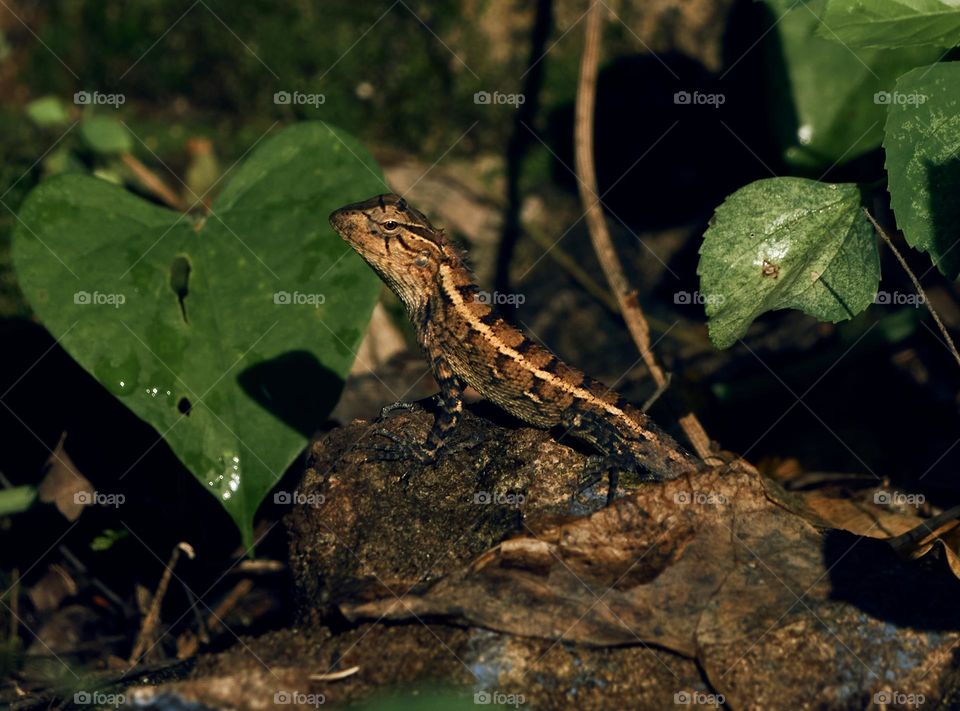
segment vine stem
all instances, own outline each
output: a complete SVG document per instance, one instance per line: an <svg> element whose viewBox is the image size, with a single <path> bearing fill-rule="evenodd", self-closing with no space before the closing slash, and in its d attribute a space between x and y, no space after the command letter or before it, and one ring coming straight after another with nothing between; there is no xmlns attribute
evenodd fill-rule
<svg viewBox="0 0 960 711"><path fill-rule="evenodd" d="M600 0L592 0L587 16L585 44L581 60L575 107L575 164L581 201L585 207L586 221L592 245L630 333L659 391L667 386L668 378L657 362L650 346L650 328L637 298L636 290L630 286L612 241L600 201L596 177L593 139L597 81L603 22L602 12L603 4ZM679 422L691 444L703 460L715 458L706 432L693 412L682 415Z"/></svg>
<svg viewBox="0 0 960 711"><path fill-rule="evenodd" d="M908 265L905 259L894 244L891 238L872 215L867 208L863 208L865 214L877 232L885 242L911 280L917 292L936 323L947 344L949 349L956 360L960 365L960 354L939 315L928 298L918 279Z"/></svg>

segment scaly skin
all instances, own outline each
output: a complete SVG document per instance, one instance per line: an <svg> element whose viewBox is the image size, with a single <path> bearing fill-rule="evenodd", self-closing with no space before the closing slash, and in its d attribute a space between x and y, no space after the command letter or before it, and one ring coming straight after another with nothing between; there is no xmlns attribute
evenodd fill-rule
<svg viewBox="0 0 960 711"><path fill-rule="evenodd" d="M610 475L609 500L615 495L618 473L625 471L635 472L645 479L670 479L698 469L703 463L683 449L644 414L614 391L562 361L501 318L490 305L478 299L479 290L459 253L425 217L396 195L387 194L341 208L329 217L334 228L363 258L404 303L440 388L440 411L424 445L408 446L408 453L427 463L434 461L445 440L459 421L465 384L524 422L539 428L561 427L605 455L602 469Z"/></svg>

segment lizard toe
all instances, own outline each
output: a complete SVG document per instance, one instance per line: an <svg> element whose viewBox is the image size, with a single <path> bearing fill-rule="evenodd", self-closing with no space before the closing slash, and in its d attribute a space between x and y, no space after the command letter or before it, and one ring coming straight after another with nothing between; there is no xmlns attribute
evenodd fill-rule
<svg viewBox="0 0 960 711"><path fill-rule="evenodd" d="M373 434L386 438L391 441L371 445L369 449L375 454L369 458L384 461L414 460L423 464L432 464L436 458L436 453L431 451L422 445L412 442L386 429L378 429Z"/></svg>

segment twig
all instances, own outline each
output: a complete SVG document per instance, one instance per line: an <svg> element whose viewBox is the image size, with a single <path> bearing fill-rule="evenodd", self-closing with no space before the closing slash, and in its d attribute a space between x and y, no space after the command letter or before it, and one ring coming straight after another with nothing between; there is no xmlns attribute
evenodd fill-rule
<svg viewBox="0 0 960 711"><path fill-rule="evenodd" d="M159 177L140 161L128 152L123 152L120 157L123 162L150 192L168 206L181 212L184 206L177 194Z"/></svg>
<svg viewBox="0 0 960 711"><path fill-rule="evenodd" d="M196 622L196 627L195 638L199 643L207 644L211 641L206 626L206 622L200 609L200 598L197 597L189 586L184 583L182 586L185 594L188 599L190 609L193 611L193 615ZM191 630L187 630L184 634L188 634Z"/></svg>
<svg viewBox="0 0 960 711"><path fill-rule="evenodd" d="M658 386L656 390L645 402L641 408L642 412L646 413L652 406L668 388L672 378L672 374L667 373L664 382Z"/></svg>
<svg viewBox="0 0 960 711"><path fill-rule="evenodd" d="M72 553L73 552L62 543L58 548L63 557L72 565L74 569L79 575L87 577L90 583L117 607L126 616L131 615L135 613L123 598L122 598L98 578L92 574L84 563Z"/></svg>
<svg viewBox="0 0 960 711"><path fill-rule="evenodd" d="M636 291L631 288L613 244L602 210L596 178L593 144L595 104L602 29L602 14L603 2L592 0L587 18L585 44L581 61L575 108L575 162L581 200L585 207L587 226L593 246L604 273L616 298L629 331L658 388L664 387L668 378L658 364L650 348L650 328L637 298ZM713 457L709 438L694 413L687 413L679 421L690 442L700 457L705 460Z"/></svg>
<svg viewBox="0 0 960 711"><path fill-rule="evenodd" d="M955 506L929 519L912 529L898 536L887 539L887 543L895 550L901 553L914 548L930 543L937 538L942 536L960 524L960 506Z"/></svg>
<svg viewBox="0 0 960 711"><path fill-rule="evenodd" d="M502 293L511 292L509 269L514 251L521 235L521 215L522 197L520 188L523 160L531 145L533 138L527 127L538 111L540 90L542 86L546 63L541 61L543 55L549 51L547 45L553 25L553 0L536 0L535 7L534 21L530 37L528 67L523 76L522 94L525 98L514 113L512 132L509 138L506 155L506 202L501 239L497 250L494 280L495 289Z"/></svg>
<svg viewBox="0 0 960 711"><path fill-rule="evenodd" d="M911 280L917 292L933 318L946 341L949 349L956 360L960 365L960 356L954 343L939 315L926 295L918 279L908 265L905 259L893 243L891 238L867 209L863 208L864 212L868 219L893 253Z"/></svg>
<svg viewBox="0 0 960 711"><path fill-rule="evenodd" d="M243 561L234 567L229 573L234 574L251 575L258 574L271 574L281 572L287 570L287 564L281 560L261 559Z"/></svg>
<svg viewBox="0 0 960 711"><path fill-rule="evenodd" d="M608 289L593 279L574 257L537 229L528 229L526 233L540 246L545 250L546 254L568 273L571 278L592 297L605 307L608 311L616 316L621 316L620 305ZM663 334L675 341L701 350L709 345L705 338L681 329L674 329L666 322L649 316L647 320L653 331Z"/></svg>
<svg viewBox="0 0 960 711"><path fill-rule="evenodd" d="M347 669L335 672L316 674L310 675L310 680L327 681L334 681L344 679L357 673L361 667L357 666L354 666Z"/></svg>
<svg viewBox="0 0 960 711"><path fill-rule="evenodd" d="M11 613L10 628L10 633L9 638L11 651L15 648L18 632L19 610L20 576L19 569L15 567L12 572L13 583L10 588L10 609Z"/></svg>
<svg viewBox="0 0 960 711"><path fill-rule="evenodd" d="M619 315L621 311L619 304L607 288L595 281L577 261L577 260L559 246L554 244L551 239L537 230L528 229L527 234L541 247L546 251L547 255L569 274L588 294L600 302L613 314Z"/></svg>
<svg viewBox="0 0 960 711"><path fill-rule="evenodd" d="M207 620L207 628L211 633L215 633L218 628L223 625L222 620L253 587L253 582L248 579L243 579L236 584L227 595L210 614Z"/></svg>
<svg viewBox="0 0 960 711"><path fill-rule="evenodd" d="M192 547L182 541L174 549L153 597L150 609L144 619L137 639L128 661L131 666L135 665L139 659L146 651L152 634L159 620L161 604L168 588L173 572L182 551L187 553L191 559L195 556Z"/></svg>

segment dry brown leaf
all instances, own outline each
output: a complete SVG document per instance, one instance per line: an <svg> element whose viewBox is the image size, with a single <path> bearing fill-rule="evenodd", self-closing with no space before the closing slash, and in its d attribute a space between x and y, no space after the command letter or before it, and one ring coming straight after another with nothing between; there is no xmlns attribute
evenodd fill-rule
<svg viewBox="0 0 960 711"><path fill-rule="evenodd" d="M53 503L65 518L72 522L79 517L84 507L93 501L94 488L90 481L79 472L64 448L66 434L65 432L47 461L47 472L38 489L38 500L47 503Z"/></svg>
<svg viewBox="0 0 960 711"><path fill-rule="evenodd" d="M295 509L289 520L296 547L290 560L302 592L319 607L333 602L349 620L438 620L522 637L601 647L657 646L696 661L710 687L723 694L731 708L778 707L786 697L805 707L861 707L887 684L933 696L960 635L960 618L955 611L960 582L947 567L907 559L887 541L841 530L839 524L861 532L875 523L842 506L785 490L741 461L671 482L641 486L609 508L571 507L570 496L583 465L581 456L528 429L501 430L467 453L450 455L437 465L407 472L412 485L404 490L393 484L402 470L394 464L373 463L355 448L369 424L358 422L334 432L313 450L314 463L300 487L327 496L324 510ZM477 490L502 494L523 491L520 507L476 505ZM430 416L410 412L386 424L406 433L429 429ZM882 508L877 514L889 533L909 529L916 521ZM465 412L465 436L481 423Z"/></svg>
<svg viewBox="0 0 960 711"><path fill-rule="evenodd" d="M36 610L42 613L51 612L59 607L64 598L76 594L78 589L77 583L63 567L57 564L49 566L43 577L27 590L27 594Z"/></svg>
<svg viewBox="0 0 960 711"><path fill-rule="evenodd" d="M805 502L814 512L833 527L857 534L874 538L885 539L900 535L922 524L923 520L919 515L902 513L888 506L877 505L868 501L859 501L849 498L842 498L815 491L804 495Z"/></svg>

